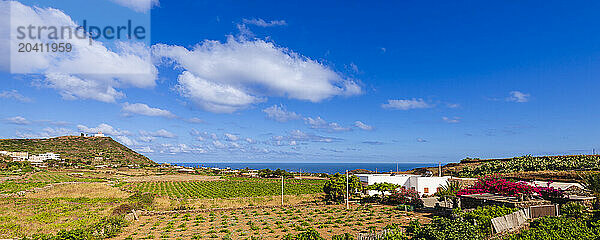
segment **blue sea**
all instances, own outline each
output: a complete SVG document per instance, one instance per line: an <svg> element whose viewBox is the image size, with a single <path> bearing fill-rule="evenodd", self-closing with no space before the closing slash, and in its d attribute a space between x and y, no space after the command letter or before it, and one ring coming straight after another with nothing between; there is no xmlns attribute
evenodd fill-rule
<svg viewBox="0 0 600 240"><path fill-rule="evenodd" d="M400 171L410 170L416 168L437 166L437 163L171 163L173 164L186 167L211 167L220 168L243 169L247 168L252 169L282 169L288 171L298 172L298 171L314 173L326 173L330 174L335 173L342 173L347 170L364 169L372 171L383 172L396 171L397 168Z"/></svg>

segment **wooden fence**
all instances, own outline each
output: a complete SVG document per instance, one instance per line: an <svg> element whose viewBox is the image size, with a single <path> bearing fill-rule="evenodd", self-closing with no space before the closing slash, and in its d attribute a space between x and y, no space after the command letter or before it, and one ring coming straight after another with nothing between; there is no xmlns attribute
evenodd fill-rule
<svg viewBox="0 0 600 240"><path fill-rule="evenodd" d="M558 216L558 205L541 205L537 206L532 206L507 215L495 218L491 220L493 229L495 233L500 233L517 229L521 227L528 219L532 218L536 218L548 216Z"/></svg>

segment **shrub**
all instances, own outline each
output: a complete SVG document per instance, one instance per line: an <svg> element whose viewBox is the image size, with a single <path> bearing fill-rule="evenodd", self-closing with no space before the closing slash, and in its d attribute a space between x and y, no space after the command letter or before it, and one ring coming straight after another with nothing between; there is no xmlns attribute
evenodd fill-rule
<svg viewBox="0 0 600 240"><path fill-rule="evenodd" d="M559 240L582 239L598 239L600 236L598 227L590 227L586 222L581 220L561 217L545 217L536 220L531 223L530 228L521 232L508 237L509 240Z"/></svg>
<svg viewBox="0 0 600 240"><path fill-rule="evenodd" d="M565 217L578 219L579 218L585 217L584 212L586 208L586 207L576 202L571 202L561 205L560 210L561 214Z"/></svg>
<svg viewBox="0 0 600 240"><path fill-rule="evenodd" d="M392 191L392 193L388 196L386 198L385 202L388 204L396 205L401 204L412 205L410 206L420 207L423 205L423 201L420 199L419 194L415 190L403 188L399 188L401 189L396 189Z"/></svg>
<svg viewBox="0 0 600 240"><path fill-rule="evenodd" d="M467 222L460 219L450 219L437 216L433 218L431 223L422 225L416 221L412 221L409 225L407 231L412 238L412 240L466 240L464 239L473 240L480 240L484 239L484 234L475 226Z"/></svg>
<svg viewBox="0 0 600 240"><path fill-rule="evenodd" d="M308 228L301 232L296 235L290 234L285 235L283 238L285 240L324 240L316 230L312 228Z"/></svg>
<svg viewBox="0 0 600 240"><path fill-rule="evenodd" d="M463 219L475 225L483 232L487 234L492 234L491 219L509 214L516 211L518 209L501 206L485 206L483 207L478 207L471 211L464 211L459 213L459 216Z"/></svg>
<svg viewBox="0 0 600 240"><path fill-rule="evenodd" d="M349 233L345 233L345 234L334 235L332 238L332 240L354 240L355 238L351 235Z"/></svg>

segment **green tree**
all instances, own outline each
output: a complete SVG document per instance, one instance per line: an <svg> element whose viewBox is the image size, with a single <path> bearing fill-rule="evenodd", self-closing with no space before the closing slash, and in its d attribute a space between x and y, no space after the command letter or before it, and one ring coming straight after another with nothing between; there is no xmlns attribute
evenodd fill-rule
<svg viewBox="0 0 600 240"><path fill-rule="evenodd" d="M345 198L346 190L346 175L337 173L330 176L329 180L326 181L324 185L323 190L325 193L325 200L328 201L339 202L343 202ZM351 195L356 192L362 190L362 186L359 178L355 176L350 176L348 179L348 188Z"/></svg>

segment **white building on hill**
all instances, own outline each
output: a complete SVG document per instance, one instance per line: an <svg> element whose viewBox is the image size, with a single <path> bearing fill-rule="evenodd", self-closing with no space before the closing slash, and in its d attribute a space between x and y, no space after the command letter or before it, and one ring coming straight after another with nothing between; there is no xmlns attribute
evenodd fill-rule
<svg viewBox="0 0 600 240"><path fill-rule="evenodd" d="M408 189L412 189L416 191L421 195L431 195L437 192L439 187L446 185L450 177L431 177L416 175L403 174L399 175L387 174L356 174L364 185L372 185L376 183L388 183L395 184ZM368 190L366 194L372 195L379 194L379 192L375 190Z"/></svg>

